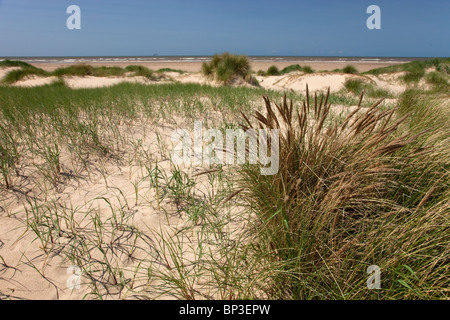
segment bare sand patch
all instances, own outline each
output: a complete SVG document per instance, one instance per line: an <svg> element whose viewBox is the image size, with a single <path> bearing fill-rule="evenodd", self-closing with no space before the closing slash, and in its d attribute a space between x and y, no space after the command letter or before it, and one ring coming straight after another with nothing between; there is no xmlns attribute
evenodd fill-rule
<svg viewBox="0 0 450 320"><path fill-rule="evenodd" d="M130 78L118 77L101 77L87 76L83 77L73 76L68 76L63 78L67 86L75 89L86 88L90 88L105 87L114 85L126 81ZM135 79L134 82L138 82L143 81L140 79Z"/></svg>

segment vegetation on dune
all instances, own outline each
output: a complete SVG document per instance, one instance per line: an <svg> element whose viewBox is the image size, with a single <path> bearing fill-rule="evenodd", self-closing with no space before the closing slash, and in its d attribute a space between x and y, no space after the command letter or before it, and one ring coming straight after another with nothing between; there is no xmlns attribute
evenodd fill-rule
<svg viewBox="0 0 450 320"><path fill-rule="evenodd" d="M86 64L79 64L55 69L53 72L48 72L41 69L20 61L14 61L4 60L0 66L19 66L21 69L10 71L2 82L10 84L20 80L29 75L48 76L54 76L58 77L67 76L91 76L102 77L123 76L130 72L132 72L134 76L142 76L151 79L155 79L156 76L154 71L143 66L131 65L124 68L118 67L96 67ZM158 72L165 72L163 70Z"/></svg>
<svg viewBox="0 0 450 320"><path fill-rule="evenodd" d="M307 74L310 73L314 73L314 70L309 66L304 66L303 68L302 66L302 71Z"/></svg>
<svg viewBox="0 0 450 320"><path fill-rule="evenodd" d="M418 60L408 63L401 64L387 67L374 69L364 73L368 74L377 75L385 73L406 72L401 78L404 82L408 84L413 83L418 83L425 75L427 69L431 68L435 68L435 72L436 71L448 77L450 73L450 58L432 58L434 59Z"/></svg>
<svg viewBox="0 0 450 320"><path fill-rule="evenodd" d="M261 72L260 76L261 75L269 76L272 75L283 75L296 71L298 71L306 73L310 73L315 72L308 66L302 67L298 64L293 64L295 65L290 65L280 70L275 66L270 66L266 72Z"/></svg>
<svg viewBox="0 0 450 320"><path fill-rule="evenodd" d="M270 66L265 74L267 76L279 75L280 73L279 68L274 65L272 66Z"/></svg>
<svg viewBox="0 0 450 320"><path fill-rule="evenodd" d="M356 74L358 73L357 69L353 66L352 65L348 65L344 67L343 70L344 73L352 74Z"/></svg>
<svg viewBox="0 0 450 320"><path fill-rule="evenodd" d="M352 65L348 65L341 69L336 69L332 71L336 72L340 72L350 74L357 74L359 73L357 69Z"/></svg>
<svg viewBox="0 0 450 320"><path fill-rule="evenodd" d="M267 268L273 277L265 288L274 299L375 299L448 298L447 280L450 269L448 262L450 237L449 229L450 213L450 159L448 146L450 135L449 126L436 125L426 134L417 126L418 118L396 115L395 110L377 111L377 103L365 111L359 108L353 112L341 123L327 122L331 112L327 96L313 99L309 95L298 112L285 100L275 106L265 97L266 115L256 114L257 124L246 119L245 129L249 127L281 130L279 151L280 171L272 176L261 176L258 168L250 165L243 167L241 185L246 191L244 196L258 218L253 231L256 236L253 254L270 261L272 268ZM370 264L381 267L382 290L368 290L365 283L367 268ZM416 103L422 98L412 97L417 100L409 111L419 106L422 114L433 117L434 112L425 105Z"/></svg>
<svg viewBox="0 0 450 320"><path fill-rule="evenodd" d="M291 65L284 68L280 71L280 74L285 74L296 71L302 71L302 67L298 64L293 64L295 65Z"/></svg>
<svg viewBox="0 0 450 320"><path fill-rule="evenodd" d="M135 76L141 76L145 77L149 79L153 79L155 76L154 71L143 66L131 65L126 67L125 66L125 70L129 72L133 72ZM162 71L157 71L160 72L164 72Z"/></svg>
<svg viewBox="0 0 450 320"><path fill-rule="evenodd" d="M68 66L70 67L56 69L52 74L58 76L92 76L101 77L120 76L124 76L128 72L132 72L134 76L143 76L150 79L154 78L154 72L146 67L137 65L130 65L124 68L118 67L94 67L90 65L80 64L81 65Z"/></svg>
<svg viewBox="0 0 450 320"><path fill-rule="evenodd" d="M10 60L7 59L5 60L0 61L0 67L27 67L32 68L35 67L27 63L22 61Z"/></svg>
<svg viewBox="0 0 450 320"><path fill-rule="evenodd" d="M57 69L51 73L56 76L62 76L66 75L75 76L96 76L100 77L115 76L122 76L127 71L119 67L94 67L90 65L84 64L80 64L71 66Z"/></svg>
<svg viewBox="0 0 450 320"><path fill-rule="evenodd" d="M425 77L426 82L431 85L432 85L434 91L439 92L447 93L450 92L450 86L449 81L450 77L442 72L437 71L433 71L433 72L428 73Z"/></svg>
<svg viewBox="0 0 450 320"><path fill-rule="evenodd" d="M406 63L385 67L373 69L363 73L377 75L385 73L391 73L405 71L409 71L413 72L415 71L424 70L428 68L434 67L440 71L444 71L449 70L448 67L450 64L450 58L434 58L430 59L418 60Z"/></svg>
<svg viewBox="0 0 450 320"><path fill-rule="evenodd" d="M186 72L185 71L177 69L167 68L162 68L156 71L161 73L166 72L174 72L182 74Z"/></svg>
<svg viewBox="0 0 450 320"><path fill-rule="evenodd" d="M348 65L341 69L334 69L333 72L338 72L352 74L357 74L359 73L357 69L353 66L352 65Z"/></svg>
<svg viewBox="0 0 450 320"><path fill-rule="evenodd" d="M25 62L22 61L4 60L0 62L0 67L20 67L20 69L14 70L8 73L1 81L8 84L13 83L22 79L28 76L32 75L49 76L50 73L43 70Z"/></svg>
<svg viewBox="0 0 450 320"><path fill-rule="evenodd" d="M205 61L202 65L202 73L206 76L217 80L225 84L228 84L237 79L245 80L250 73L251 69L249 60L247 56L243 55L237 55L226 52L222 54L215 54L212 59L209 63Z"/></svg>
<svg viewBox="0 0 450 320"><path fill-rule="evenodd" d="M18 81L28 76L36 75L39 76L48 76L52 75L50 73L39 68L31 67L23 67L20 69L14 70L8 73L2 80L3 83L10 84Z"/></svg>
<svg viewBox="0 0 450 320"><path fill-rule="evenodd" d="M360 95L363 90L367 96L371 98L387 98L393 96L388 90L376 87L377 86L361 79L349 79L345 81L344 86L347 90L355 95Z"/></svg>

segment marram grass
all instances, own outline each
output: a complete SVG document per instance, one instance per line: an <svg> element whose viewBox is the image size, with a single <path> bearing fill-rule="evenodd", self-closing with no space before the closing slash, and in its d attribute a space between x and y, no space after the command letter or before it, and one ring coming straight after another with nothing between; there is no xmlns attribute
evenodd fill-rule
<svg viewBox="0 0 450 320"><path fill-rule="evenodd" d="M245 127L280 129L280 171L272 176L261 176L258 168L249 165L242 168L241 186L245 188L244 196L257 219L254 225L254 253L276 269L269 268L271 275L270 285L263 287L270 297L281 299L449 299L448 287L450 242L450 217L449 176L450 160L448 147L449 131L435 139L421 129L417 131L408 126L410 115L396 115L395 110L377 111L378 102L369 108L361 108L362 94L359 107L338 124L326 122L331 113L327 95L313 98L308 94L299 110L285 100L275 105L265 97L266 110L264 114L256 112L254 122L244 115ZM365 284L369 276L366 271L371 264L381 267L381 290L369 290ZM443 131L445 127L436 127L433 131Z"/></svg>

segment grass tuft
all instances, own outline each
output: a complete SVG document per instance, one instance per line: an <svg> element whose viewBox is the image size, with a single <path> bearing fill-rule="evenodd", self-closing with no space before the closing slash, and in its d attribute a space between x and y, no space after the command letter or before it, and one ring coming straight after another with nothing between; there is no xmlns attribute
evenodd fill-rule
<svg viewBox="0 0 450 320"><path fill-rule="evenodd" d="M261 258L274 266L271 270L272 280L266 292L274 299L343 299L448 298L444 273L448 274L449 235L450 201L448 189L450 185L448 148L443 146L442 136L436 138L411 129L407 116L396 115L395 110L376 110L381 101L366 109L361 108L362 94L358 107L343 122L335 123L330 118L329 95L310 97L307 88L306 99L297 110L285 98L282 103L273 105L268 96L264 98L266 108L265 115L256 112L256 124L244 117L246 128L280 129L279 153L280 169L274 176L261 176L257 166L250 165L243 167L241 185L246 189L245 198L257 217L253 232ZM382 291L368 290L365 281L368 277L366 271L369 265L378 265L382 271ZM411 270L416 278L411 278ZM432 130L439 131L441 126Z"/></svg>
<svg viewBox="0 0 450 320"><path fill-rule="evenodd" d="M245 79L250 72L250 63L248 57L244 55L236 55L226 52L222 54L218 54L214 55L210 63L204 62L202 65L202 72L205 76L212 77L219 81L223 83L228 84L238 78Z"/></svg>
<svg viewBox="0 0 450 320"><path fill-rule="evenodd" d="M387 98L392 96L392 95L388 90L376 87L375 85L371 83L367 83L367 82L360 79L349 79L345 81L344 86L348 91L356 95L360 95L363 90L367 96L371 98Z"/></svg>
<svg viewBox="0 0 450 320"><path fill-rule="evenodd" d="M267 76L270 76L279 75L280 73L279 69L274 65L273 65L269 67L266 73Z"/></svg>

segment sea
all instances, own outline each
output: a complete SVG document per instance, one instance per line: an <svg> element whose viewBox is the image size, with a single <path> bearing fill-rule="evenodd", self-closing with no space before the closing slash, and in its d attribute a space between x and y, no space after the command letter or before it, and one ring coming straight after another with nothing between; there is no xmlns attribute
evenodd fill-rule
<svg viewBox="0 0 450 320"><path fill-rule="evenodd" d="M124 62L128 63L145 62L199 62L210 61L212 56L165 56L153 55L151 56L100 56L64 57L0 57L0 61L8 59L11 60L18 60L30 63L61 63L68 64L105 62L109 63L114 62ZM292 62L296 61L313 62L367 62L404 63L416 60L422 60L427 58L417 57L347 57L325 56L249 56L249 60L252 62Z"/></svg>

